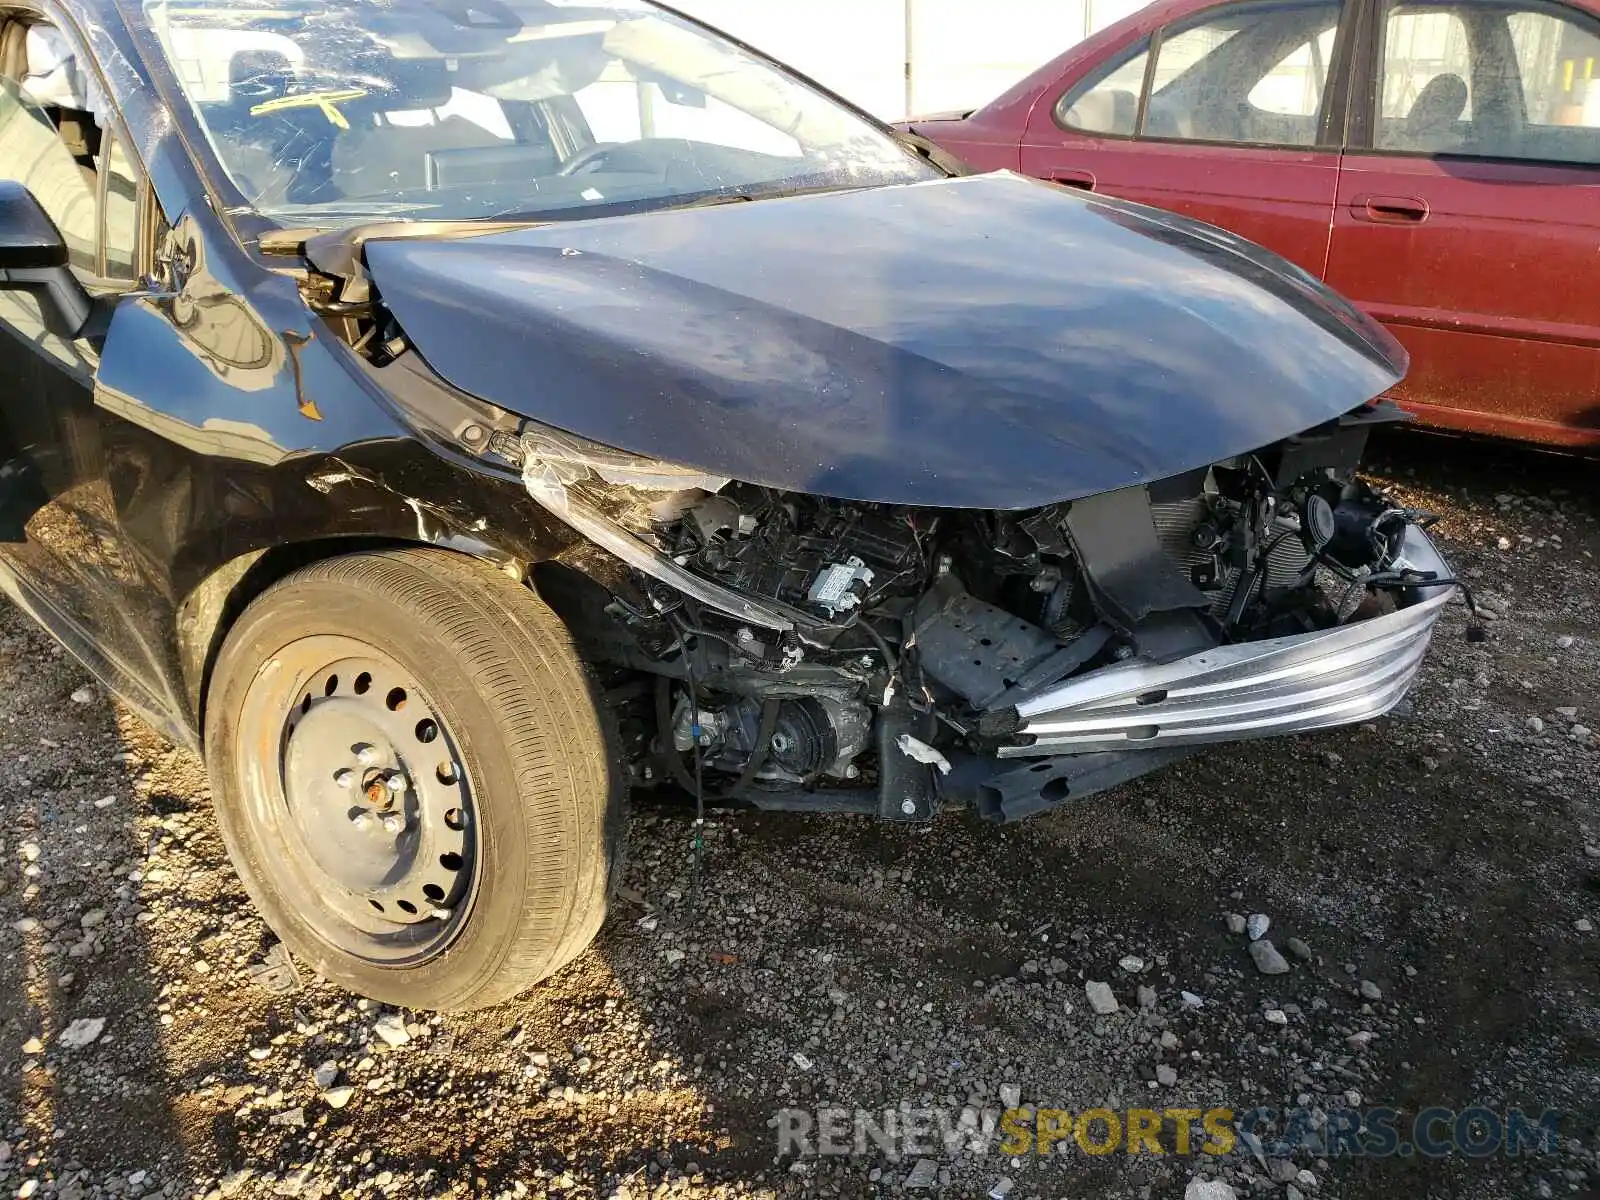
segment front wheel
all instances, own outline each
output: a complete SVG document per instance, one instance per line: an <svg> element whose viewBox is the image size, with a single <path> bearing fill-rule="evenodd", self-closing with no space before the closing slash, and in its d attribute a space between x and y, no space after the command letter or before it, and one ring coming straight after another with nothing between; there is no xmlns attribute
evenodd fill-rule
<svg viewBox="0 0 1600 1200"><path fill-rule="evenodd" d="M265 591L240 615L218 658L206 704L206 754L223 839L246 887L267 921L291 949L333 981L376 1000L423 1009L456 1010L494 1005L547 976L581 952L599 930L622 842L622 774L616 765L609 721L562 622L533 592L480 563L435 550L397 550L332 558L296 572Z"/></svg>

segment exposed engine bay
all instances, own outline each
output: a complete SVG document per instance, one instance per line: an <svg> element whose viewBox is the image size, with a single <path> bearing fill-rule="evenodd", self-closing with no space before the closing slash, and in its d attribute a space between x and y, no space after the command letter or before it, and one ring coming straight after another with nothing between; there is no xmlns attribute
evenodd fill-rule
<svg viewBox="0 0 1600 1200"><path fill-rule="evenodd" d="M568 438L523 435L521 463L531 493L633 567L609 596L551 596L596 661L655 678L633 689L635 773L642 782L669 779L702 794L785 807L846 807L917 819L964 790L990 817L1011 818L1132 776L1208 742L1343 722L1356 705L1388 707L1404 692L1375 684L1383 655L1410 655L1433 621L1346 664L1293 666L1307 636L1355 628L1449 591L1444 568L1419 532L1429 517L1402 507L1353 477L1370 426L1396 417L1381 403L1274 446L1153 484L1025 511L968 511L852 502L685 474L661 478L650 463L578 450ZM1184 676L1219 670L1243 684L1242 699L1200 714L1170 685L1132 694L1133 719L1117 711L1109 693L1077 702L1072 691L1153 671ZM1078 720L1065 731L1026 715L1055 694ZM1252 646L1286 659L1256 680ZM1269 715L1237 729L1243 708ZM1007 770L1022 786L1007 806ZM1304 715L1275 723L1273 708ZM1232 696L1227 683L1197 688Z"/></svg>

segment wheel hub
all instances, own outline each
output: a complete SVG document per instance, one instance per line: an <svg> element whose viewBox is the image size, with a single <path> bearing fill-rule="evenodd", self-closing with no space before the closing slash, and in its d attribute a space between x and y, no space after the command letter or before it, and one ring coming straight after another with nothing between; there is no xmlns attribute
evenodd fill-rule
<svg viewBox="0 0 1600 1200"><path fill-rule="evenodd" d="M473 837L469 789L444 728L410 680L401 678L391 662L341 661L318 672L285 722L282 758L282 785L289 831L303 850L302 865L322 901L360 929L447 923L471 884Z"/></svg>
<svg viewBox="0 0 1600 1200"><path fill-rule="evenodd" d="M389 778L409 786L395 747L357 699L324 699L303 716L289 736L285 764L285 792L294 822L307 852L325 876L351 892L374 894L402 880L415 859L417 838L405 836L413 820L416 799L390 790ZM362 768L365 786L359 790L344 785L356 767L359 746L378 745L384 758L395 766ZM384 816L399 816L399 829L384 825Z"/></svg>

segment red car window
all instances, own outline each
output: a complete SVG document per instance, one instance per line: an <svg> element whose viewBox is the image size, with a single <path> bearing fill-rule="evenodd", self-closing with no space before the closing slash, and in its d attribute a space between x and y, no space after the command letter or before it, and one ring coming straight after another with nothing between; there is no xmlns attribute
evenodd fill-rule
<svg viewBox="0 0 1600 1200"><path fill-rule="evenodd" d="M1148 43L1141 42L1137 47L1064 94L1057 103L1055 113L1057 122L1066 128L1095 134L1133 137L1137 130L1137 113L1149 62Z"/></svg>
<svg viewBox="0 0 1600 1200"><path fill-rule="evenodd" d="M1301 3L1240 4L1224 6L1160 31L1152 63L1150 50L1141 42L1062 96L1055 107L1056 122L1070 130L1099 134L1271 146L1314 146L1318 142L1333 46L1342 7L1336 0L1307 0Z"/></svg>
<svg viewBox="0 0 1600 1200"><path fill-rule="evenodd" d="M1574 10L1534 5L1469 3L1451 5L1399 3L1390 5L1384 27L1382 84L1373 132L1373 148L1390 151L1586 164L1600 164L1600 25Z"/></svg>

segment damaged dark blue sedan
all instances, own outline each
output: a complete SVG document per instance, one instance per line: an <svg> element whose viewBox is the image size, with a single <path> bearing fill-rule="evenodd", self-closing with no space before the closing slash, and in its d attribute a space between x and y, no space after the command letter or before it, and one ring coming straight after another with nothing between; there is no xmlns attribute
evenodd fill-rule
<svg viewBox="0 0 1600 1200"><path fill-rule="evenodd" d="M926 821L944 806L1011 821L1110 787L1210 744L1362 721L1394 705L1415 675L1454 582L1413 514L1352 474L1405 361L1391 338L1302 272L1226 232L1006 174L975 175L710 29L650 3L553 0L13 0L0 13L0 573L5 591L153 724L206 756L223 835L248 891L292 950L352 990L422 1008L480 1007L514 994L578 954L598 930L619 858L629 788L676 787L706 802Z"/></svg>

